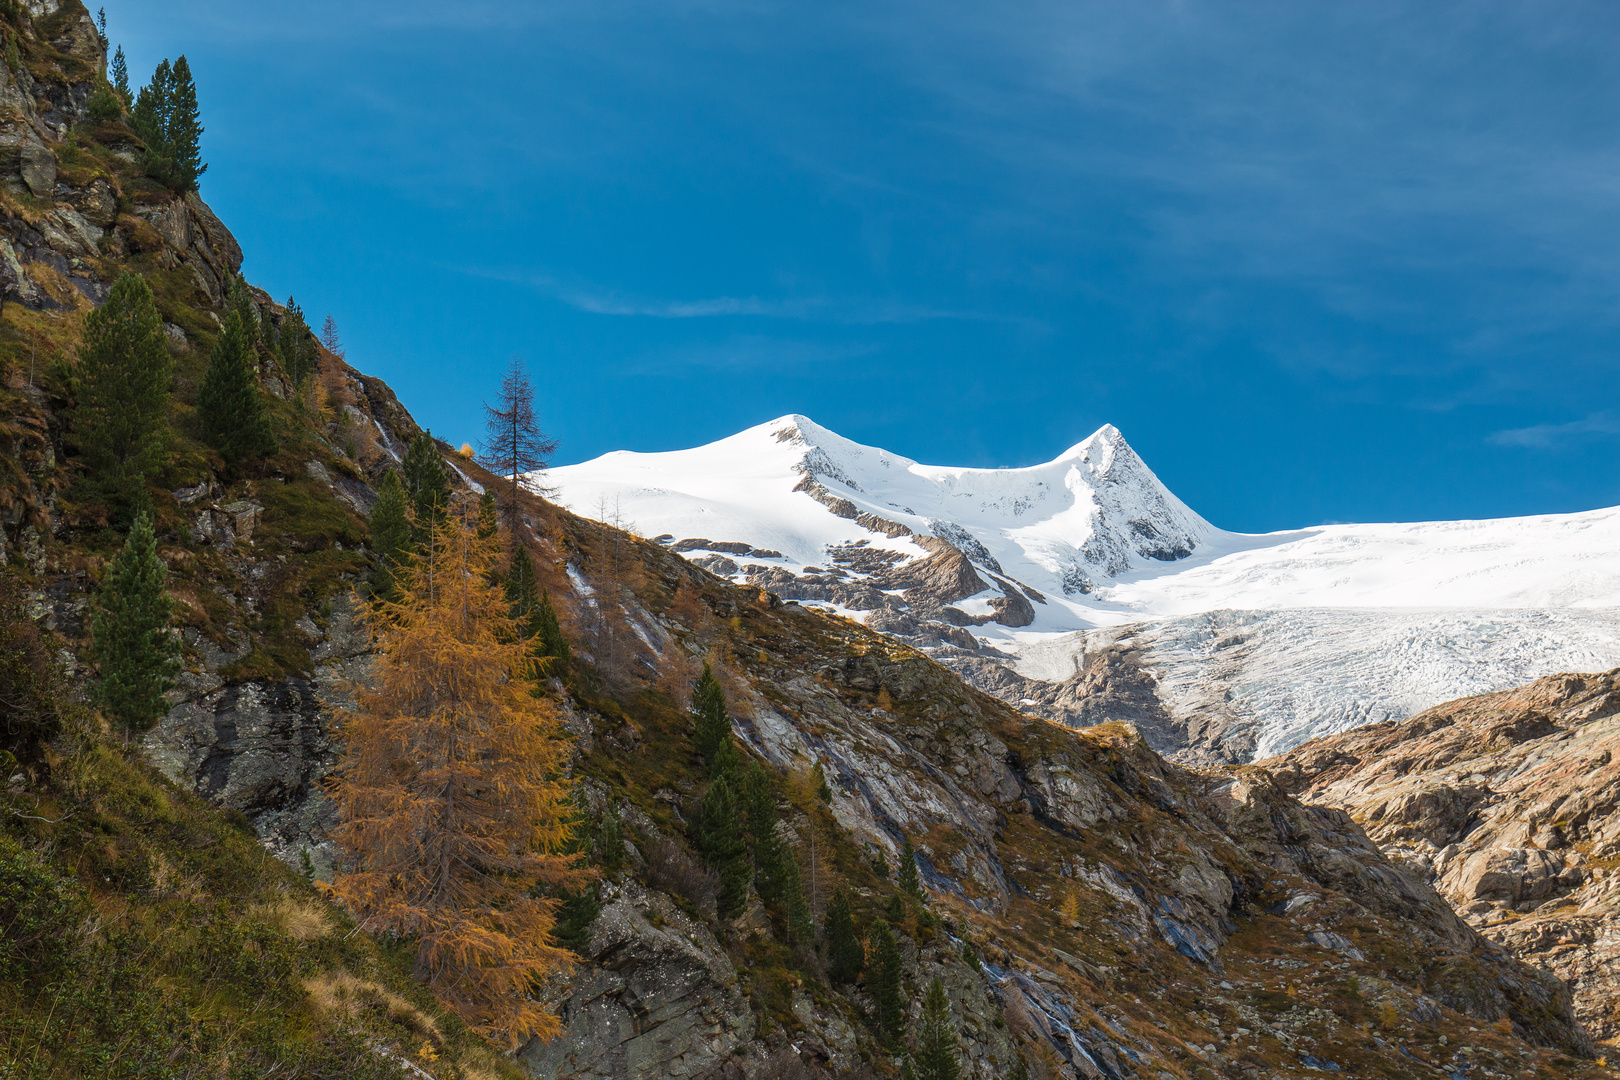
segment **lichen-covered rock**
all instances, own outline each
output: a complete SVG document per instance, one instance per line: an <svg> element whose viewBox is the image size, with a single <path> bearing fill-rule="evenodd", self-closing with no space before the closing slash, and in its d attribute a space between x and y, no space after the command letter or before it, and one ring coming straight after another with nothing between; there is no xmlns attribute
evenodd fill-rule
<svg viewBox="0 0 1620 1080"><path fill-rule="evenodd" d="M705 925L689 918L664 896L631 883L612 890L594 924L589 944L583 951L589 965L557 994L555 1003L565 1031L550 1043L532 1042L517 1055L535 1077L552 1080L563 1077L597 1077L618 1080L684 1079L712 1076L726 1058L753 1038L754 1016L730 958Z"/></svg>

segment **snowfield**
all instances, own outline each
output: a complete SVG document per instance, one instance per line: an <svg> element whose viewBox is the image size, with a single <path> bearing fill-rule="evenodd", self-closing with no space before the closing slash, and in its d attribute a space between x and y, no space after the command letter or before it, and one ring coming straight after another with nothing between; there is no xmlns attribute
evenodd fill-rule
<svg viewBox="0 0 1620 1080"><path fill-rule="evenodd" d="M1279 752L1311 737L1413 712L1456 696L1506 688L1552 672L1620 667L1620 508L1573 514L1479 521L1334 525L1258 536L1217 530L1168 491L1111 425L1041 466L994 470L930 466L843 438L801 416L787 416L700 448L662 453L617 452L550 472L546 479L569 509L677 543L687 555L742 582L750 565L814 575L828 568L831 553L855 545L914 561L930 554L918 539L938 537L958 548L997 587L954 605L968 616L988 616L991 599L1018 585L1034 600L1034 620L1020 627L987 622L971 630L983 645L1016 656L1015 668L1026 677L1062 682L1107 640L1138 648L1172 716L1219 711L1252 731L1258 756Z"/></svg>

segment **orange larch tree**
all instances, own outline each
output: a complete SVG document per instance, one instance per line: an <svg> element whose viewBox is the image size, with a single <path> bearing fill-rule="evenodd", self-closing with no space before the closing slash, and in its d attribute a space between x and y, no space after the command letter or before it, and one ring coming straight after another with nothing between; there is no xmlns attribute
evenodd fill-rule
<svg viewBox="0 0 1620 1080"><path fill-rule="evenodd" d="M356 709L340 716L346 753L328 785L342 817L334 837L345 856L332 890L374 932L390 932L417 942L417 976L473 1028L515 1046L526 1036L552 1037L560 1022L529 996L532 982L576 959L552 940L557 901L533 893L578 888L594 875L570 853L571 784L561 777L568 745L560 714L548 700L532 695L532 660L492 573L500 558L498 538L479 539L473 521L464 513L448 515L417 556L399 568L395 599L375 602L368 617L378 655L373 688L359 691Z"/></svg>

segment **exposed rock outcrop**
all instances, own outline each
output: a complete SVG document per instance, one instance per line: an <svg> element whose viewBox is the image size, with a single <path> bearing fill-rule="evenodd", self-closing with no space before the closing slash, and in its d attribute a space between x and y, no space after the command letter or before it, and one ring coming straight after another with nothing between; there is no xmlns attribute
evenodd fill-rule
<svg viewBox="0 0 1620 1080"><path fill-rule="evenodd" d="M1578 1017L1601 1040L1620 1037L1620 857L1620 676L1620 672L1547 677L1522 688L1444 704L1400 723L1386 723L1318 740L1263 764L1305 800L1346 808L1384 849L1429 879L1486 936L1570 981Z"/></svg>

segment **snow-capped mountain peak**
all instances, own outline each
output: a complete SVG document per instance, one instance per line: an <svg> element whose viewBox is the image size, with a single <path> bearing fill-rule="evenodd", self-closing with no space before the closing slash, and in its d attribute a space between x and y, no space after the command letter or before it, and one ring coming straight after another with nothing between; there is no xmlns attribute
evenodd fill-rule
<svg viewBox="0 0 1620 1080"><path fill-rule="evenodd" d="M546 479L575 512L624 523L722 576L803 602L822 604L919 645L999 693L1073 723L1140 707L1142 722L1202 733L1175 737L1227 756L1284 749L1306 736L1413 711L1464 694L1505 688L1554 671L1620 665L1620 509L1497 521L1325 526L1260 536L1217 530L1167 489L1116 428L1108 424L1045 464L1003 469L934 466L845 438L805 416L793 413L694 449L657 453L620 452L553 470Z"/></svg>
<svg viewBox="0 0 1620 1080"><path fill-rule="evenodd" d="M906 562L937 555L941 540L973 564L1033 591L1080 595L1125 572L1187 557L1217 531L1168 491L1112 425L1105 426L1052 461L1023 468L989 469L925 465L891 451L854 442L800 414L791 414L692 450L647 454L616 452L583 464L558 468L548 478L571 508L588 515L613 502L643 531L665 535L700 558L720 553L712 566L744 579L748 567L733 557L755 551L774 552L772 565L798 573L831 561L831 551L853 545L887 551Z"/></svg>

